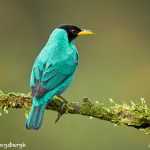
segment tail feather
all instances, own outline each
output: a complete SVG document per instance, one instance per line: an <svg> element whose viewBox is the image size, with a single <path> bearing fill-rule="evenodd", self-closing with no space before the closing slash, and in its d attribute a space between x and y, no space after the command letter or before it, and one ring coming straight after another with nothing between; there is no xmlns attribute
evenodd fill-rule
<svg viewBox="0 0 150 150"><path fill-rule="evenodd" d="M36 105L32 104L32 107L28 118L26 124L26 128L29 129L33 129L37 130L41 127L44 113L47 103L44 103L38 106L34 106Z"/></svg>

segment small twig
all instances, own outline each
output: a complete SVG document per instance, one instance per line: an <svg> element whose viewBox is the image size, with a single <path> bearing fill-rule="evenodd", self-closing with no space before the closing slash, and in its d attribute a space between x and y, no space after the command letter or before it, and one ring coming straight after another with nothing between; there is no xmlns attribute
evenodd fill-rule
<svg viewBox="0 0 150 150"><path fill-rule="evenodd" d="M62 116L63 114L58 113L58 115L55 121L56 124Z"/></svg>

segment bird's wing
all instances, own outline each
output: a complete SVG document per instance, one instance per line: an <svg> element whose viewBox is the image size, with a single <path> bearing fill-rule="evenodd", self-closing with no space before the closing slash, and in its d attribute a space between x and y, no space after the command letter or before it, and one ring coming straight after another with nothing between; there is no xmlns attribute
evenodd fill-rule
<svg viewBox="0 0 150 150"><path fill-rule="evenodd" d="M41 97L49 91L57 87L66 81L74 72L76 68L76 64L70 63L72 64L69 64L63 61L64 62L52 64L41 64L35 67L33 67L31 77L31 82L30 82L32 89L32 95L37 98L37 99Z"/></svg>

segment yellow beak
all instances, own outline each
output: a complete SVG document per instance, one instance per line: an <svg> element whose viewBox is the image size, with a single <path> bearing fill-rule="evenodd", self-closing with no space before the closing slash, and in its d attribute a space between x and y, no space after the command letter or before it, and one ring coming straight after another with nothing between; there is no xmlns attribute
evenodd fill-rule
<svg viewBox="0 0 150 150"><path fill-rule="evenodd" d="M81 32L78 33L78 35L84 35L97 34L95 33L90 30L82 29Z"/></svg>

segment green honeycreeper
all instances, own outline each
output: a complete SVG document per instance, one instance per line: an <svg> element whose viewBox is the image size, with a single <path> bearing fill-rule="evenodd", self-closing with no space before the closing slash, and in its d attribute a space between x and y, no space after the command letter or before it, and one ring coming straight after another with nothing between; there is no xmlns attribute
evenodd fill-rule
<svg viewBox="0 0 150 150"><path fill-rule="evenodd" d="M62 93L68 88L72 81L74 77L75 73L78 63L78 52L74 44L76 38L78 35L95 34L92 31L78 28L77 26L64 24L55 29L51 34L46 44L36 59L32 69L30 81L30 86L32 90L32 94L33 98L32 105L29 116L26 123L26 128L29 129L34 129L36 130L40 128L42 124L43 116L45 109L47 105L52 99L54 95L58 95L58 96Z"/></svg>

